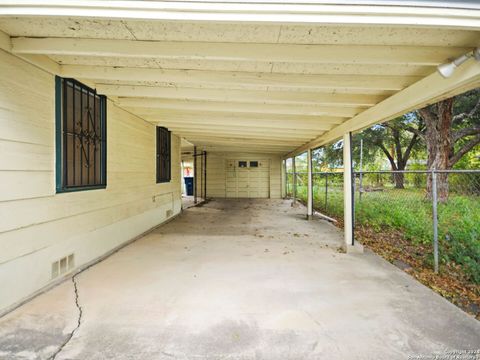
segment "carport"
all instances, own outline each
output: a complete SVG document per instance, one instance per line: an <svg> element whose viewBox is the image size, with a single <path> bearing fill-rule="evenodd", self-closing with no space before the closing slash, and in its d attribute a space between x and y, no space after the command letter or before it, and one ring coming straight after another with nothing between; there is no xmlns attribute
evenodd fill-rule
<svg viewBox="0 0 480 360"><path fill-rule="evenodd" d="M331 224L318 220L305 222L305 208L292 208L290 200L270 199L217 199L201 207L188 208L180 217L157 229L87 270L36 298L0 319L0 358L5 359L216 359L404 359L410 356L444 355L454 350L477 349L480 342L480 323L400 270L372 253L348 254L337 251L342 243L342 234Z"/></svg>
<svg viewBox="0 0 480 360"><path fill-rule="evenodd" d="M344 137L344 168L350 168L350 133L479 85L479 63L472 57L448 78L443 78L436 70L437 66L472 52L478 45L478 4L474 1L451 2L447 1L380 1L371 4L367 1L354 5L346 1L333 2L277 3L272 2L218 3L207 1L179 2L110 2L82 1L69 4L57 2L4 1L0 8L2 34L1 48L54 75L78 79L112 100L115 105L150 123L165 127L205 151L229 155L211 163L211 189L206 191L214 197L280 197L282 184L277 180L268 191L256 191L250 196L248 191L230 192L222 178L228 166L241 167L242 152L255 153L271 167L269 177L285 178L279 174L278 157L288 158ZM345 209L352 209L350 172L345 171ZM351 211L345 211L345 244L353 244L351 232ZM309 202L308 217L312 210Z"/></svg>
<svg viewBox="0 0 480 360"><path fill-rule="evenodd" d="M296 2L172 1L5 1L0 2L0 181L0 281L8 291L0 294L0 313L7 312L156 228L154 232L124 252L132 251L164 235L161 224L182 238L186 219L193 216L198 226L214 212L220 217L212 226L239 220L247 228L269 214L260 208L270 208L272 224L258 227L267 231L280 225L303 226L312 232L290 231L283 247L303 234L336 236L325 224L312 220L311 154L314 149L343 138L345 230L339 245L354 254L338 255L332 250L318 252L318 257L335 258L333 268L346 272L337 281L361 280L363 274L388 283L392 288L417 286L415 305L422 311L428 310L421 300L434 296L390 269L377 277L366 255L355 255L352 228L352 180L351 133L480 85L480 64L476 50L480 44L480 7L476 1L310 1ZM181 160L192 151L203 156L201 197L215 199L213 203L181 213ZM310 194L305 209L285 207L285 159L307 152ZM429 330L458 319L460 335L479 327L450 308L448 315L428 326L429 341L409 350L433 351L448 343ZM183 252L210 235L207 230L203 238L189 239L182 248L172 240L176 261L191 261ZM423 332L421 326L413 326L414 332L390 334L397 345ZM446 347L478 347L478 336L470 335L467 341L454 341ZM116 266L134 266L118 254L109 259L113 273ZM452 73L442 77L436 67L456 61ZM248 347L247 357L279 358ZM259 251L266 239L246 230ZM173 356L207 355L176 348ZM167 243L153 244L152 251L173 251ZM282 342L282 337L260 337L272 346ZM339 335L325 353L338 350ZM309 313L293 314L296 325ZM435 298L431 304L447 309L448 305ZM312 246L329 243L325 237L314 241ZM225 238L241 243L240 233ZM66 284L53 290L68 295ZM342 287L336 299L350 296ZM368 293L374 297L378 289L375 284ZM212 243L214 252L227 250ZM291 281L300 281L304 268ZM220 358L226 354L217 349L214 355ZM227 302L234 294L220 295ZM313 291L315 299L322 302L320 294ZM268 283L271 275L258 277ZM298 294L289 292L293 303Z"/></svg>

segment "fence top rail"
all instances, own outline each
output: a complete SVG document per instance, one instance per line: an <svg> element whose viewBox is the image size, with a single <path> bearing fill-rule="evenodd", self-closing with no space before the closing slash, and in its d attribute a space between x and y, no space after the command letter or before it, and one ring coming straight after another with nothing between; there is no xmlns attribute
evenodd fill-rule
<svg viewBox="0 0 480 360"><path fill-rule="evenodd" d="M465 170L461 169L463 170L390 170L368 171L354 171L355 174L386 174L405 173L403 174L414 173L426 174L437 173L467 173L480 174L480 170Z"/></svg>
<svg viewBox="0 0 480 360"><path fill-rule="evenodd" d="M462 169L460 170L384 170L362 171L354 171L354 174L389 174L402 173L406 174L411 173L423 174L440 173L465 173L480 174L480 170L470 170ZM343 171L332 171L328 172L312 172L313 175L338 175L343 174ZM308 171L298 171L294 172L285 172L290 175L297 174L308 174Z"/></svg>

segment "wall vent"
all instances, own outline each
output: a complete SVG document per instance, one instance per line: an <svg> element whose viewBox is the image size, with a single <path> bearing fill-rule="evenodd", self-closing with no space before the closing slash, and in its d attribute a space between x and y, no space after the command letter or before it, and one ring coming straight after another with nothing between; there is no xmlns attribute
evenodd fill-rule
<svg viewBox="0 0 480 360"><path fill-rule="evenodd" d="M74 269L75 265L74 254L70 254L70 255L64 257L52 263L51 268L51 277L52 279L56 278L61 275L65 274L70 271Z"/></svg>

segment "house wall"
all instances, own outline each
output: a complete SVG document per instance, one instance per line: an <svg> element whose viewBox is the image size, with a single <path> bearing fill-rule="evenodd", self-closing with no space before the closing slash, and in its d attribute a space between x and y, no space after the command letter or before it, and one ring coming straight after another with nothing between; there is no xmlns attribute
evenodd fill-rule
<svg viewBox="0 0 480 360"><path fill-rule="evenodd" d="M207 152L207 197L213 197L224 198L226 195L226 162L228 159L249 160L269 160L270 164L270 198L281 198L281 157L273 154L249 153L225 152Z"/></svg>
<svg viewBox="0 0 480 360"><path fill-rule="evenodd" d="M0 51L0 289L0 313L51 283L51 263L69 254L74 254L76 268L90 262L166 220L168 209L173 216L181 211L180 163L180 139L172 136L172 182L163 184L156 184L155 173L155 126L117 107L109 100L107 107L107 189L55 194L55 149L54 76L39 69L8 53Z"/></svg>

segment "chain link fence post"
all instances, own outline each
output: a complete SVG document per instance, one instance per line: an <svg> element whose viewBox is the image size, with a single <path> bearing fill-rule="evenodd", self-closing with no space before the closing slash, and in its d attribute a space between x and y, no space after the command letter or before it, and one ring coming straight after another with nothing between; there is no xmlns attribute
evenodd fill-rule
<svg viewBox="0 0 480 360"><path fill-rule="evenodd" d="M435 274L439 272L439 262L438 239L438 228L437 195L437 174L435 170L431 170L432 184L432 205L433 227L433 240L434 270Z"/></svg>
<svg viewBox="0 0 480 360"><path fill-rule="evenodd" d="M325 212L327 212L328 193L328 173L325 173Z"/></svg>
<svg viewBox="0 0 480 360"><path fill-rule="evenodd" d="M359 201L361 201L363 190L363 139L361 139L360 142L360 163L359 182Z"/></svg>

